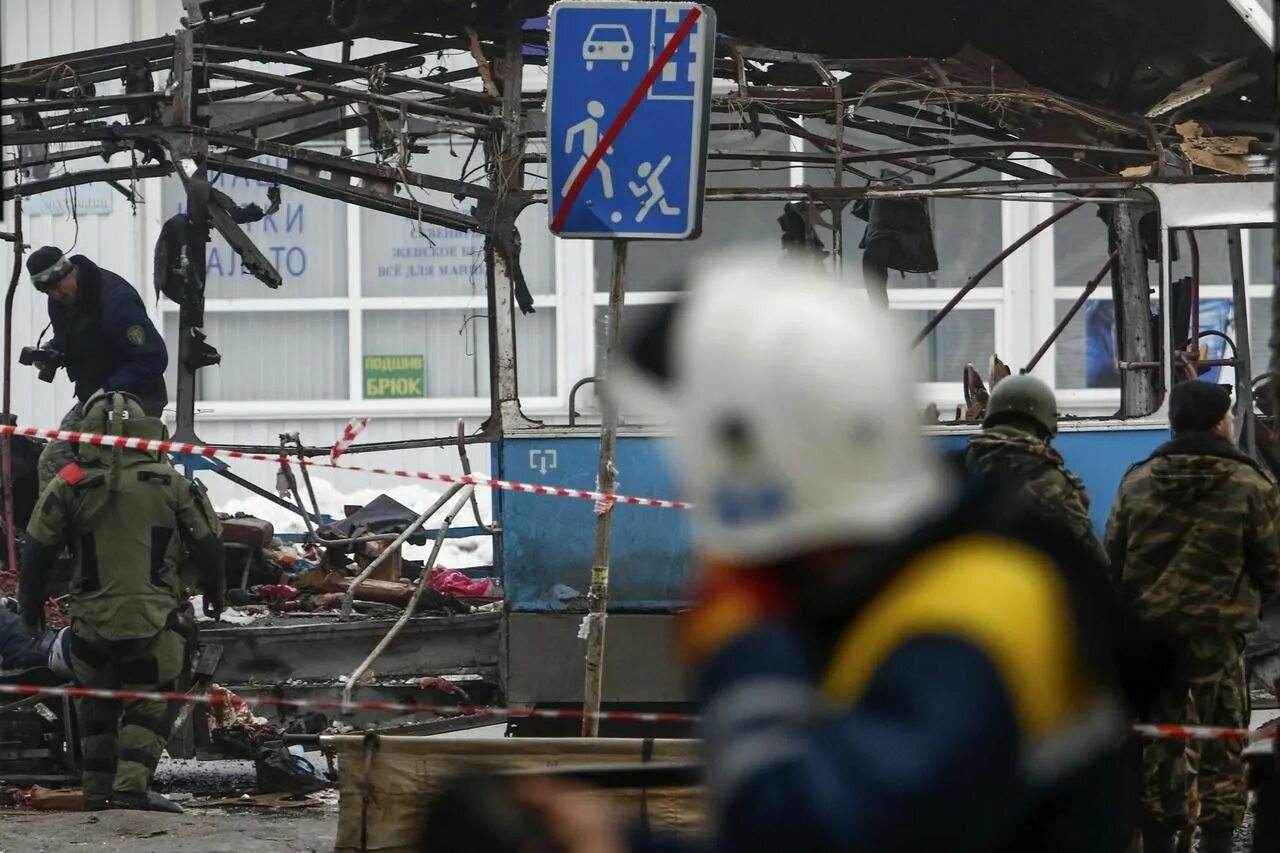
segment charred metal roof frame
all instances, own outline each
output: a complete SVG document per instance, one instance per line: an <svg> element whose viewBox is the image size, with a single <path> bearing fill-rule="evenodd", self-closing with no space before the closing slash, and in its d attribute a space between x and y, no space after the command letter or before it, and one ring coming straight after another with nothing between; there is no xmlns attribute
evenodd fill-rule
<svg viewBox="0 0 1280 853"><path fill-rule="evenodd" d="M184 0L183 28L176 35L20 63L0 69L4 142L19 152L3 161L5 200L103 180L133 200L137 181L178 173L188 188L192 218L221 233L270 286L279 276L226 211L207 203L209 174L224 173L259 180L427 223L485 235L493 358L493 414L474 442L523 425L515 382L512 305L530 308L519 265L515 217L546 193L523 188L524 165L545 159L525 143L544 136L540 112L544 92L522 90L523 65L545 63L546 30L525 21L546 14L546 0L242 0ZM709 201L812 200L831 210L837 259L842 255L844 206L857 198L986 197L1052 192L1061 197L1119 202L1141 188L1138 175L1175 181L1198 170L1179 153L1178 124L1195 119L1207 135L1253 133L1261 152L1275 144L1269 113L1274 74L1270 52L1249 17L1226 2L1200 3L1173 16L1153 0L1097 0L1033 5L995 0L978 13L957 14L949 0L869 0L856 4L795 0L784 5L717 0L722 36L717 46L713 129L782 134L803 141L803 151L709 151L712 161L815 164L832 168L833 186L710 188ZM469 138L482 153L483 181L413 169L420 136L445 132ZM194 438L194 345L203 314L204 264L196 260L199 301L181 310L177 435ZM301 147L352 128L368 129L375 161ZM274 94L280 106L255 116L211 119L211 105ZM447 444L457 439L445 438L354 445L348 453ZM442 50L470 51L475 67L441 70L433 59ZM128 164L67 172L71 162L128 152ZM354 41L368 37L405 45L370 56L352 57ZM416 191L439 191L471 205L462 211L422 201ZM864 168L870 164L914 175L920 183L901 187ZM302 49L342 44L341 62L305 56ZM848 129L890 141L872 151L847 140ZM1007 176L999 182L962 180L981 167ZM124 93L98 95L97 83L124 79ZM939 161L962 161L966 167L940 175ZM322 455L329 448L298 448L298 455ZM167 72L167 85L155 87L155 72ZM263 155L280 159L282 167L256 160Z"/></svg>

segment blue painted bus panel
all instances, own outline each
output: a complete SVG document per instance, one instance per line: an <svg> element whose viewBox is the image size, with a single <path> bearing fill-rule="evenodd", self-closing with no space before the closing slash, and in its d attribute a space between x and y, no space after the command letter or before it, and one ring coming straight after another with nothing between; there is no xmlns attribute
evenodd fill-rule
<svg viewBox="0 0 1280 853"><path fill-rule="evenodd" d="M575 593L585 594L589 585L595 526L591 501L506 492L496 493L495 514L503 523L502 550L498 557L510 607L518 611L562 610ZM610 583L610 611L668 610L685 602L692 577L691 539L686 512L620 505L614 507ZM1166 428L1063 432L1054 442L1070 468L1084 480L1090 493L1094 523L1101 535L1120 480L1130 464L1143 459L1168 436ZM508 437L494 445L494 468L501 478L588 490L594 489L599 440L596 434L558 435ZM680 497L662 450L662 438L620 435L617 460L620 493L647 497L670 498ZM937 446L946 452L963 449L967 435L949 435L936 438Z"/></svg>
<svg viewBox="0 0 1280 853"><path fill-rule="evenodd" d="M1166 427L1134 429L1098 430L1060 433L1052 443L1063 456L1067 467L1085 482L1091 502L1091 513L1095 527L1101 537L1104 532L1108 515L1117 493L1120 481L1130 465L1147 457L1154 448L1168 439L1169 433ZM968 435L947 435L938 439L946 450L962 450L967 442Z"/></svg>
<svg viewBox="0 0 1280 853"><path fill-rule="evenodd" d="M585 594L589 586L594 542L595 520L592 501L508 492L497 493L503 527L501 569L507 599L513 610L553 610L565 607L557 585ZM692 579L691 542L686 511L617 505L613 511L609 610L666 610L685 598ZM587 433L582 436L508 437L495 445L495 467L502 478L587 490L594 490L598 456L598 435ZM617 449L618 493L650 497L678 496L657 437L619 436Z"/></svg>

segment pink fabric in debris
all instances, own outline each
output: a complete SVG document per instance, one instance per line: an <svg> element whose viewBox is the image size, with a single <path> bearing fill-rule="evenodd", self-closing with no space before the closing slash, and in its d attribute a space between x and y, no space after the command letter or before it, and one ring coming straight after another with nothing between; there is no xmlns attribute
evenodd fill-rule
<svg viewBox="0 0 1280 853"><path fill-rule="evenodd" d="M499 595L490 578L472 579L460 571L439 566L435 566L429 575L428 582L431 588L437 591L464 598L483 598L495 597Z"/></svg>
<svg viewBox="0 0 1280 853"><path fill-rule="evenodd" d="M289 611L300 609L302 603L298 601L299 591L295 588L285 584L262 585L258 592L261 601L278 610Z"/></svg>

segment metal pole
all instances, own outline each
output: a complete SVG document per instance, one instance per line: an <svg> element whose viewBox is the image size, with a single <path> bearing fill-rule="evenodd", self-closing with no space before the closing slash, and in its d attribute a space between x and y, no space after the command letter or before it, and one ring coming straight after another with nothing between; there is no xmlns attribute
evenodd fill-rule
<svg viewBox="0 0 1280 853"><path fill-rule="evenodd" d="M304 446L300 439L300 433L295 432L287 435L288 440L297 448L300 468L305 487L309 496L314 513L314 517L319 524L323 515L309 474L309 467L304 452Z"/></svg>
<svg viewBox="0 0 1280 853"><path fill-rule="evenodd" d="M12 333L13 305L21 271L23 250L22 213L22 196L17 196L14 202L14 260L8 289L5 297L4 332L4 342L3 423L8 424L11 413ZM6 529L7 559L7 571L17 573L16 532L14 528L14 502L11 451L11 437L5 435L0 452L0 464L2 468L3 482L4 520Z"/></svg>
<svg viewBox="0 0 1280 853"><path fill-rule="evenodd" d="M287 458L283 455L288 446L283 439L281 445L282 455L278 470L277 485L281 485L281 479L286 489L279 491L286 492L292 496L295 503L297 513L303 518L307 533L307 539L309 543L318 541L313 525L313 521L311 515L304 506L297 482ZM318 514L315 523L319 523Z"/></svg>
<svg viewBox="0 0 1280 853"><path fill-rule="evenodd" d="M1197 237L1194 229L1187 229L1185 233L1188 241L1190 262L1192 279L1191 284L1191 324L1189 346L1189 350L1194 353L1195 358L1199 358L1200 348L1200 257Z"/></svg>
<svg viewBox="0 0 1280 853"><path fill-rule="evenodd" d="M819 60L815 65L832 92L835 104L836 122L835 169L833 175L833 186L839 188L843 186L844 175L845 131L846 117L842 83L834 77ZM843 278L844 244L843 213L845 204L832 202L827 206L832 215L832 255L833 271L837 279Z"/></svg>
<svg viewBox="0 0 1280 853"><path fill-rule="evenodd" d="M195 345L194 332L203 325L203 312L209 230L208 192L193 191L191 182L185 181L187 192L187 210L192 226L187 248L189 268L188 273L198 297L198 305L183 304L179 311L179 334L175 397L175 439L189 442L198 440L195 430L196 369L192 367ZM182 127L194 125L198 122L195 106L194 37L190 29L185 28L176 32L173 76L177 82L173 97L171 124ZM186 174L181 159L190 157L196 164L191 176L202 188L207 186L208 177L205 160L207 148L202 139L194 137L182 142L173 153L180 173Z"/></svg>
<svg viewBox="0 0 1280 853"><path fill-rule="evenodd" d="M457 422L457 446L464 475L471 476L472 470L466 449L465 432L465 422L463 418L459 418ZM483 523L474 490L471 492L470 504L477 527L492 533L493 526Z"/></svg>
<svg viewBox="0 0 1280 853"><path fill-rule="evenodd" d="M1273 223L1272 230L1273 255L1272 262L1272 279L1273 289L1271 302L1270 369L1273 379L1268 384L1273 412L1280 412L1280 383L1275 376L1280 372L1280 224ZM1280 126L1280 15L1273 15L1274 36L1273 41L1274 96L1273 111L1273 125ZM1280 215L1280 167L1280 157L1273 155L1272 164L1274 172L1273 215ZM1280 739L1277 743L1277 754L1280 755Z"/></svg>
<svg viewBox="0 0 1280 853"><path fill-rule="evenodd" d="M1004 249L969 279L949 302L933 316L913 341L913 348L921 343L970 291L974 288L994 269L1025 244L1061 219L1083 206L1086 202L1082 200L1070 204L1050 216Z"/></svg>
<svg viewBox="0 0 1280 853"><path fill-rule="evenodd" d="M508 196L523 187L525 136L522 128L523 36L519 19L513 19L506 34L504 60L502 64L502 131L485 145L490 161L490 179L496 192L493 215L496 219L494 231L485 238L491 361L491 418L496 418L503 433L530 423L520 410L516 345L513 254L497 250L499 242L508 247L514 245L515 215Z"/></svg>
<svg viewBox="0 0 1280 853"><path fill-rule="evenodd" d="M1252 456L1256 456L1256 433L1254 427L1252 389L1251 340L1248 319L1248 300L1243 268L1243 251L1240 227L1228 228L1229 263L1235 307L1235 359L1236 405L1237 409L1236 437L1237 443L1242 450Z"/></svg>
<svg viewBox="0 0 1280 853"><path fill-rule="evenodd" d="M360 583L366 580L382 562L403 545L415 531L423 525L454 495L464 488L464 484L457 483L452 485L429 507L412 522L363 570L350 582L341 610L341 619L347 619L350 615L356 590Z"/></svg>
<svg viewBox="0 0 1280 853"><path fill-rule="evenodd" d="M1147 262L1138 232L1137 215L1131 202L1110 208L1109 245L1118 258L1112 277L1117 326L1118 360L1135 362L1164 361L1157 351L1152 327ZM1126 371L1121 377L1121 417L1133 417L1151 414L1158 408L1160 401L1158 390L1160 378L1143 371ZM1161 319L1168 330L1168 310ZM1176 344L1170 342L1165 346L1170 352Z"/></svg>
<svg viewBox="0 0 1280 853"><path fill-rule="evenodd" d="M435 563L452 521L464 509L475 487L471 485L459 486L463 492L455 502L441 524L432 550L420 573L417 585L403 613L373 650L350 675L347 679L342 692L342 699L344 706L350 706L352 692L361 677L378 656L382 653L413 615L424 591L429 587L429 575ZM354 596L355 583L349 587L348 601Z"/></svg>
<svg viewBox="0 0 1280 853"><path fill-rule="evenodd" d="M1085 289L1042 345L1025 367L1020 370L1020 374L1026 374L1032 371L1078 313L1099 285L1102 279L1107 276L1118 260L1117 254L1113 252L1100 270L1086 285Z"/></svg>
<svg viewBox="0 0 1280 853"><path fill-rule="evenodd" d="M588 593L587 637L582 734L585 738L599 735L599 720L597 716L601 706L612 525L612 504L607 504L597 511L591 583ZM612 360L619 350L622 338L621 331L626 282L627 241L615 240L609 305L607 339L601 377L607 381ZM616 487L615 458L619 413L607 394L602 396L602 420L597 481L597 491L613 492Z"/></svg>

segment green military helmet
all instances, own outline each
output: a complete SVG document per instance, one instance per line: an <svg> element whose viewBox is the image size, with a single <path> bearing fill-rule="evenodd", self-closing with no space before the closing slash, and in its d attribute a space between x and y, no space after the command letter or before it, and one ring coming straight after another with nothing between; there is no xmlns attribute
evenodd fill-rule
<svg viewBox="0 0 1280 853"><path fill-rule="evenodd" d="M984 427L995 426L1012 420L1029 419L1044 429L1049 436L1056 436L1058 427L1058 413L1055 395L1046 383L1031 375L1008 376L998 383L990 394L983 423Z"/></svg>
<svg viewBox="0 0 1280 853"><path fill-rule="evenodd" d="M161 420L147 415L139 399L131 393L122 391L101 391L91 397L84 405L84 414L81 424L82 431L86 431L130 437L162 439L167 438L167 429Z"/></svg>
<svg viewBox="0 0 1280 853"><path fill-rule="evenodd" d="M117 391L95 393L84 405L84 415L80 424L80 431L86 432L145 439L164 440L168 438L167 428L162 420L148 416L138 398L127 392ZM79 456L84 462L109 464L113 458L120 458L120 448L104 447L84 442L79 445ZM125 453L145 456L150 459L158 458L157 452L128 449Z"/></svg>

